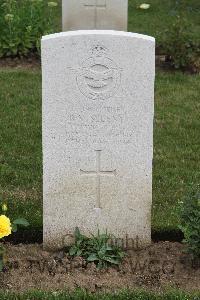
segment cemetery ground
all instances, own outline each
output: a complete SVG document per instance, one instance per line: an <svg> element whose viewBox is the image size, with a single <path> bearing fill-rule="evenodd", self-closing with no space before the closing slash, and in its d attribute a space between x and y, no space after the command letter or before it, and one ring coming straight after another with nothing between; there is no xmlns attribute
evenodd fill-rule
<svg viewBox="0 0 200 300"><path fill-rule="evenodd" d="M129 0L128 30L131 32L135 32L152 36L156 38L157 44L160 43L161 33L174 22L175 10L179 9L179 1L169 0L170 1L153 0L146 2L150 4L150 8L146 11L139 9L139 5L143 2L139 0ZM198 38L199 34L200 25L199 20L199 0L193 0L188 3L186 1L182 1L183 9L185 6L189 8L184 10L185 18L190 22L190 26L191 32L194 36ZM58 33L61 29L61 1L57 1L60 5L56 8L55 27Z"/></svg>
<svg viewBox="0 0 200 300"><path fill-rule="evenodd" d="M199 51L198 43L200 26L199 17L199 0L193 0L188 3L185 1L177 1L171 0L167 1L155 0L148 1L150 8L146 10L138 8L142 1L136 0L129 0L128 25L128 31L149 35L155 37L156 41L157 54L162 56L167 54L166 51L167 48L171 56L180 52L184 64L185 55L192 56ZM14 33L14 40L18 41L12 45L14 49L19 46L19 49L25 49L19 51L26 55L28 50L28 59L0 59L0 66L9 65L18 65L20 64L26 67L29 66L34 65L38 66L38 56L30 54L29 44L33 43L31 34L28 41L27 39L27 45L22 39L23 35L21 36ZM61 32L61 0L57 0L58 6L54 7L52 16L51 25L47 32ZM187 48L188 40L190 42L194 40L193 50L192 51L185 52L184 48ZM0 34L0 41L2 37L2 46L7 38L3 31ZM9 49L8 42L4 46L7 51L6 56L8 56L12 53ZM20 32L20 28L16 27L12 27L14 32ZM180 15L182 19L181 24L176 25ZM30 16L28 16L22 20L26 23ZM42 25L41 30L47 31ZM199 70L199 60L196 64ZM172 36L177 33L175 38ZM184 47L180 46L183 42ZM38 26L37 20L35 25ZM4 16L0 14L0 18ZM0 48L0 56L2 50ZM43 1L48 3L48 0ZM46 15L44 18L48 19ZM32 44L35 45L36 41Z"/></svg>
<svg viewBox="0 0 200 300"><path fill-rule="evenodd" d="M40 62L37 56L32 55L25 59L12 58L0 59L0 114L1 118L0 127L0 202L7 203L8 207L8 215L13 218L24 217L29 221L30 225L28 229L22 228L8 239L5 245L7 252L5 267L5 272L0 272L0 299L131 299L200 300L199 292L200 288L200 273L199 262L194 262L191 257L184 253L185 247L181 242L183 236L178 226L179 222L178 214L179 202L183 200L188 191L189 186L198 184L200 175L200 124L199 120L200 110L199 96L200 92L200 75L192 75L176 71L165 71L159 68L156 72L155 101L153 180L152 237L159 243L154 243L142 251L128 251L123 263L118 268L111 267L106 270L99 270L92 264L86 265L84 260L79 257L71 259L63 252L49 253L42 249L42 140L41 125L42 121L41 110L42 99L41 92L41 77ZM129 0L129 31L151 35L156 37L158 54L163 54L163 49L160 45L162 33L171 23L174 19L175 1L148 1L151 5L150 10L144 11L136 8L142 1ZM191 24L191 32L194 37L198 37L200 28L198 10L199 0L192 0L185 16ZM55 31L61 31L60 5L56 8ZM72 292L78 288L82 288L88 291L76 291L72 294L57 291L67 289ZM18 297L11 292L26 292ZM45 291L28 292L33 289L40 289ZM99 296L98 292L109 292ZM120 293L124 288L129 290ZM179 287L186 292L178 291ZM168 288L176 289L168 292ZM134 287L135 291L128 291Z"/></svg>
<svg viewBox="0 0 200 300"><path fill-rule="evenodd" d="M152 230L158 232L174 232L178 230L178 221L176 211L178 204L184 197L190 184L197 184L199 179L200 131L199 117L200 107L199 101L200 85L200 75L191 76L180 72L171 73L159 71L156 77L154 141L153 184L153 203ZM1 92L0 96L1 106L1 165L1 198L8 203L12 217L23 216L30 222L32 228L42 229L42 154L41 131L41 74L40 69L24 70L0 69L0 80Z"/></svg>
<svg viewBox="0 0 200 300"><path fill-rule="evenodd" d="M41 134L41 72L39 68L23 69L2 68L0 72L0 80L1 92L0 96L2 121L1 126L1 191L2 199L8 204L10 217L24 217L31 223L27 231L19 231L14 242L29 242L29 245L6 245L8 262L6 266L7 272L1 275L1 286L3 290L20 291L36 288L44 290L61 289L67 288L72 291L78 287L84 288L90 292L111 292L125 288L142 288L159 292L169 286L176 287L190 291L199 290L199 265L192 266L191 259L184 256L184 247L181 243L160 242L153 245L141 252L131 251L119 268L110 268L106 271L98 271L91 263L86 267L83 260L77 258L70 260L67 256L62 257L62 253L50 254L42 250L42 246L37 244L31 244L31 241L41 241L42 223L42 157ZM200 76L184 74L180 72L164 72L159 70L156 77L155 102L154 148L152 229L156 237L171 239L177 238L179 220L176 213L179 201L185 196L189 185L198 183L200 165L198 160L200 154L199 117L200 108L199 104ZM181 295L179 299L185 299Z"/></svg>

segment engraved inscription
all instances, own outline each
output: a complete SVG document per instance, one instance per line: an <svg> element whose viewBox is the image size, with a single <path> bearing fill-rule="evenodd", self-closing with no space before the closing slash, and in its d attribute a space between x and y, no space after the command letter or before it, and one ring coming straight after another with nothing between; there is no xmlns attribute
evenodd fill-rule
<svg viewBox="0 0 200 300"><path fill-rule="evenodd" d="M134 131L132 127L128 128L125 126L128 117L128 113L125 109L123 105L117 106L102 106L100 110L98 111L95 106L83 106L79 112L75 111L71 111L70 113L66 112L66 142L81 143L88 144L111 143L116 143L129 144L133 141Z"/></svg>
<svg viewBox="0 0 200 300"><path fill-rule="evenodd" d="M83 63L79 73L77 77L77 84L82 94L83 94L88 98L95 100L104 100L113 96L119 87L120 83L121 76L120 71L114 61L106 57L107 50L104 46L100 45L96 45L92 50L92 56L87 59Z"/></svg>
<svg viewBox="0 0 200 300"><path fill-rule="evenodd" d="M80 170L82 176L83 175L92 176L96 176L96 208L102 208L101 205L101 176L116 176L116 169L114 170L109 171L105 171L101 170L101 154L102 150L95 150L96 154L96 170L94 171L88 171Z"/></svg>

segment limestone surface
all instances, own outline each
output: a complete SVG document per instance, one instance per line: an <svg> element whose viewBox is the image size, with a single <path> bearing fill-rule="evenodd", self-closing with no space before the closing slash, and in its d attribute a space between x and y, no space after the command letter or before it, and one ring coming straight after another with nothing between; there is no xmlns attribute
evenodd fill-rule
<svg viewBox="0 0 200 300"><path fill-rule="evenodd" d="M155 67L155 42L153 37L131 33L112 31L77 31L50 35L42 38L43 107L43 181L44 221L44 245L49 248L60 248L69 243L76 226L85 234L96 234L98 230L114 234L116 238L132 241L138 240L141 246L147 245L151 239L152 168L153 148L154 85Z"/></svg>

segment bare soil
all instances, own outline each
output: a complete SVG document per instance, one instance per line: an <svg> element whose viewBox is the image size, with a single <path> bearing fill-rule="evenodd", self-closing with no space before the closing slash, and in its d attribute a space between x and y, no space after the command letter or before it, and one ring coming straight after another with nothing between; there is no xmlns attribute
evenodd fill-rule
<svg viewBox="0 0 200 300"><path fill-rule="evenodd" d="M200 291L200 261L194 262L190 256L184 253L186 247L180 243L162 242L154 243L146 249L140 250L129 250L123 262L119 267L111 268L104 270L98 270L93 263L87 263L80 256L72 259L62 251L55 253L50 253L43 250L42 245L34 244L25 245L23 244L16 245L6 244L6 258L4 270L0 275L0 283L1 289L20 292L32 289L55 290L65 289L72 291L77 288L83 288L91 292L102 291L113 292L119 289L130 288L143 288L155 291L162 291L170 287L179 288L188 291Z"/></svg>
<svg viewBox="0 0 200 300"><path fill-rule="evenodd" d="M37 69L41 67L41 62L38 56L34 55L31 56L26 58L23 57L21 58L16 57L14 58L7 57L9 58L0 58L0 69L2 68L6 68L23 69Z"/></svg>

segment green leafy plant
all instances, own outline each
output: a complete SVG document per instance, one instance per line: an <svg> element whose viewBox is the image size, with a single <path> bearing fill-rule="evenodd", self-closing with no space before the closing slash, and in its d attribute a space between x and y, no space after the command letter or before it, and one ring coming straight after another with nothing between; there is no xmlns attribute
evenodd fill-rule
<svg viewBox="0 0 200 300"><path fill-rule="evenodd" d="M101 235L99 231L98 232L97 236L92 235L90 238L85 236L86 235L81 234L79 228L76 228L75 233L75 241L74 245L70 247L69 251L69 255L72 256L80 256L84 258L88 262L94 262L98 269L99 268L105 268L112 265L119 265L125 255L123 251L120 247L111 245L110 241L111 241L113 237L106 233Z"/></svg>
<svg viewBox="0 0 200 300"><path fill-rule="evenodd" d="M0 57L13 56L20 56L27 55L31 53L35 53L40 54L40 42L42 35L48 34L53 32L53 15L58 2L49 2L41 0L1 0L0 9Z"/></svg>
<svg viewBox="0 0 200 300"><path fill-rule="evenodd" d="M196 73L200 71L200 45L199 41L194 40L191 34L190 26L182 16L177 15L173 24L166 30L160 35L161 44L162 46L163 52L166 56L166 60L172 67L176 69L189 70Z"/></svg>
<svg viewBox="0 0 200 300"><path fill-rule="evenodd" d="M0 207L0 239L1 239L11 234L12 232L16 232L18 228L19 225L25 226L25 227L29 226L29 224L27 220L23 218L19 218L12 221L10 219L7 215L8 209L8 207L6 203L3 203ZM3 246L3 245L0 244L0 272L3 270L3 266L5 250Z"/></svg>
<svg viewBox="0 0 200 300"><path fill-rule="evenodd" d="M200 259L200 186L198 186L197 189L192 188L188 195L181 204L180 209L180 213L181 221L180 228L184 234L185 240L183 241L187 244L188 250L188 252L191 253L194 259Z"/></svg>

